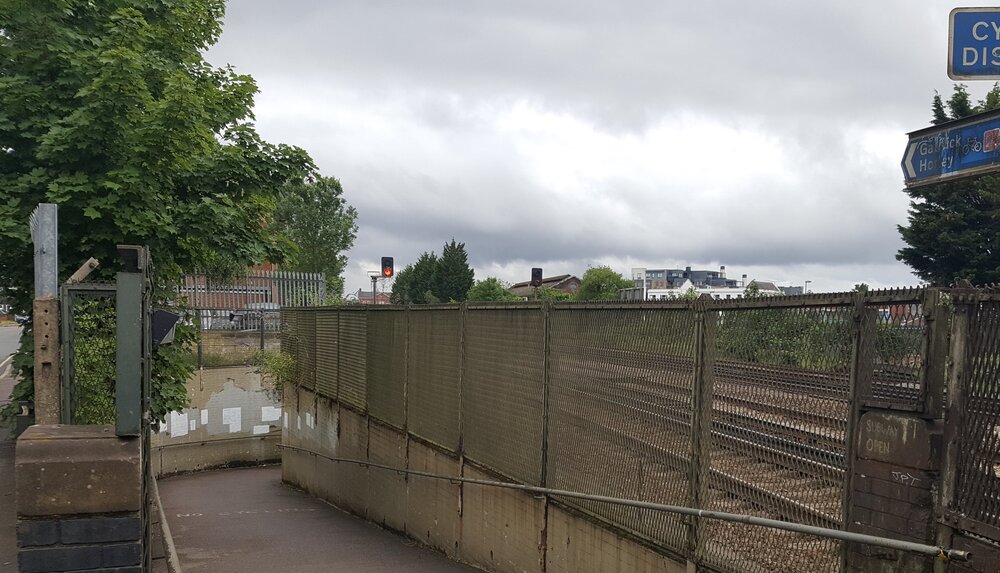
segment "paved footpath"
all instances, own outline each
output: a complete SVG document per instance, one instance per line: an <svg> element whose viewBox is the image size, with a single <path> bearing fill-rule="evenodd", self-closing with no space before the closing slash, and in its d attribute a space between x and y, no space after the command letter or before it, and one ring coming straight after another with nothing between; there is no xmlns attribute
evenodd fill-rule
<svg viewBox="0 0 1000 573"><path fill-rule="evenodd" d="M414 573L472 573L480 570L450 560L442 555L331 506L303 492L281 483L281 470L278 465L261 468L232 469L197 473L159 480L158 485L166 517L184 573L272 572L277 571L351 573L401 572Z"/></svg>
<svg viewBox="0 0 1000 573"><path fill-rule="evenodd" d="M10 438L6 429L0 427L0 572L17 572L16 517L14 465L15 442ZM0 407L8 402L10 391L14 384L14 380L4 374L9 374L9 366L4 367L3 362L6 356L1 356L0 361Z"/></svg>

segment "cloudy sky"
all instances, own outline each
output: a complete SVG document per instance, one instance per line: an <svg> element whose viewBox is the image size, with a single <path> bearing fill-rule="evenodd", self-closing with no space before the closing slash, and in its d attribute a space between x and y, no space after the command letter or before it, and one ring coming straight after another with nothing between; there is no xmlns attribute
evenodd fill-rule
<svg viewBox="0 0 1000 573"><path fill-rule="evenodd" d="M430 0L230 0L221 41L207 55L208 61L254 75L261 90L256 103L257 128L267 140L303 146L326 175L340 178L348 201L359 210L359 231L346 273L347 291L370 287L367 271L377 269L380 256L395 256L397 270L453 238L465 243L478 280L492 275L510 282L528 280L531 266L543 266L546 275L583 274L589 266L608 265L628 276L632 267L727 267L728 273L797 286L811 280L811 290L845 290L862 281L878 287L915 285L919 281L893 256L902 244L895 226L907 220L900 165L908 132L927 126L934 89L948 95L953 85L946 75L948 15L955 3L910 0L797 2L758 1ZM971 90L978 99L991 84L974 81Z"/></svg>

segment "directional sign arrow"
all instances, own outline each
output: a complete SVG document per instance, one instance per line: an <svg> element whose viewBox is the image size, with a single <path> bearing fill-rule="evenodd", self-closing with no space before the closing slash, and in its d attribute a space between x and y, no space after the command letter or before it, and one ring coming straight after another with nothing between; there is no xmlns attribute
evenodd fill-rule
<svg viewBox="0 0 1000 573"><path fill-rule="evenodd" d="M913 163L913 158L918 145L917 141L909 143L907 151L903 161L903 166L906 178L908 179L912 179L916 177L916 172Z"/></svg>

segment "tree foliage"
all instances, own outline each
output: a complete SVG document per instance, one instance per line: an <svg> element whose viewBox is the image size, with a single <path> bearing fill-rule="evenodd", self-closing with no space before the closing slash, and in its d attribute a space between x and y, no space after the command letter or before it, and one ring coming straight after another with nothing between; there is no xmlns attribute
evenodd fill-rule
<svg viewBox="0 0 1000 573"><path fill-rule="evenodd" d="M0 237L0 284L8 289L18 308L29 308L32 289L32 251L27 217L39 202L59 204L60 277L64 279L90 256L102 260L102 273L114 272L117 244L142 244L150 246L160 285L175 285L182 269L202 268L222 259L244 266L267 259L281 263L294 249L272 222L278 191L290 183L315 177L313 162L301 148L266 143L253 128L251 110L257 89L252 77L236 73L231 67L213 68L202 59L202 53L220 37L224 0L121 0L101 2L82 0L4 0L0 5ZM190 368L182 372L175 368L154 371L154 397L180 393ZM23 382L15 392L14 401L31 396L31 365L21 360Z"/></svg>
<svg viewBox="0 0 1000 573"><path fill-rule="evenodd" d="M607 266L590 267L581 278L581 283L574 296L575 300L585 301L596 300L615 300L619 298L619 290L634 287L633 283Z"/></svg>
<svg viewBox="0 0 1000 573"><path fill-rule="evenodd" d="M478 282L468 291L467 300L472 301L487 301L510 302L522 300L510 291L510 285L494 277L489 277L486 279Z"/></svg>
<svg viewBox="0 0 1000 573"><path fill-rule="evenodd" d="M437 299L443 302L460 302L465 300L466 295L474 283L474 271L469 265L464 243L457 243L453 237L450 243L446 243L443 247L442 254L438 262L435 274L433 292Z"/></svg>
<svg viewBox="0 0 1000 573"><path fill-rule="evenodd" d="M295 182L284 189L279 200L276 216L278 226L296 248L291 263L284 266L289 270L314 273L325 273L327 281L327 292L333 298L339 300L343 294L343 272L348 259L343 253L352 247L357 231L357 211L345 201L340 181L332 177L321 177L311 182Z"/></svg>
<svg viewBox="0 0 1000 573"><path fill-rule="evenodd" d="M906 245L898 251L896 258L909 265L921 279L936 285L949 285L960 279L967 279L975 284L1000 283L1000 176L986 175L952 182L930 184L905 190L911 199L907 225L900 225L898 229ZM1000 85L994 85L984 99L973 105L965 84L957 84L948 102L943 102L939 94L935 94L932 103L932 124L939 124L973 114L1000 108Z"/></svg>
<svg viewBox="0 0 1000 573"><path fill-rule="evenodd" d="M563 301L571 300L573 298L571 294L559 289L544 286L537 289L537 298L540 300Z"/></svg>
<svg viewBox="0 0 1000 573"><path fill-rule="evenodd" d="M396 273L390 300L394 304L429 304L439 302L433 292L438 263L438 257L432 252L424 252L418 259L416 263L408 265Z"/></svg>
<svg viewBox="0 0 1000 573"><path fill-rule="evenodd" d="M464 243L457 243L453 238L450 243L445 243L441 257L437 257L433 252L424 252L414 264L408 265L396 274L390 299L393 304L432 304L464 301L467 294L474 284L474 271L469 265Z"/></svg>

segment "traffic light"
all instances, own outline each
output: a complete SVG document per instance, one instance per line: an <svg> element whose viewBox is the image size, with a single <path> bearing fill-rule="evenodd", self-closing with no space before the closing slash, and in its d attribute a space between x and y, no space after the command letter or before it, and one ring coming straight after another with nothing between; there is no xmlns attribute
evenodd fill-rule
<svg viewBox="0 0 1000 573"><path fill-rule="evenodd" d="M383 278L391 278L394 274L393 257L381 257L381 273Z"/></svg>
<svg viewBox="0 0 1000 573"><path fill-rule="evenodd" d="M534 287L540 287L542 284L542 268L531 268L531 279L530 284Z"/></svg>

